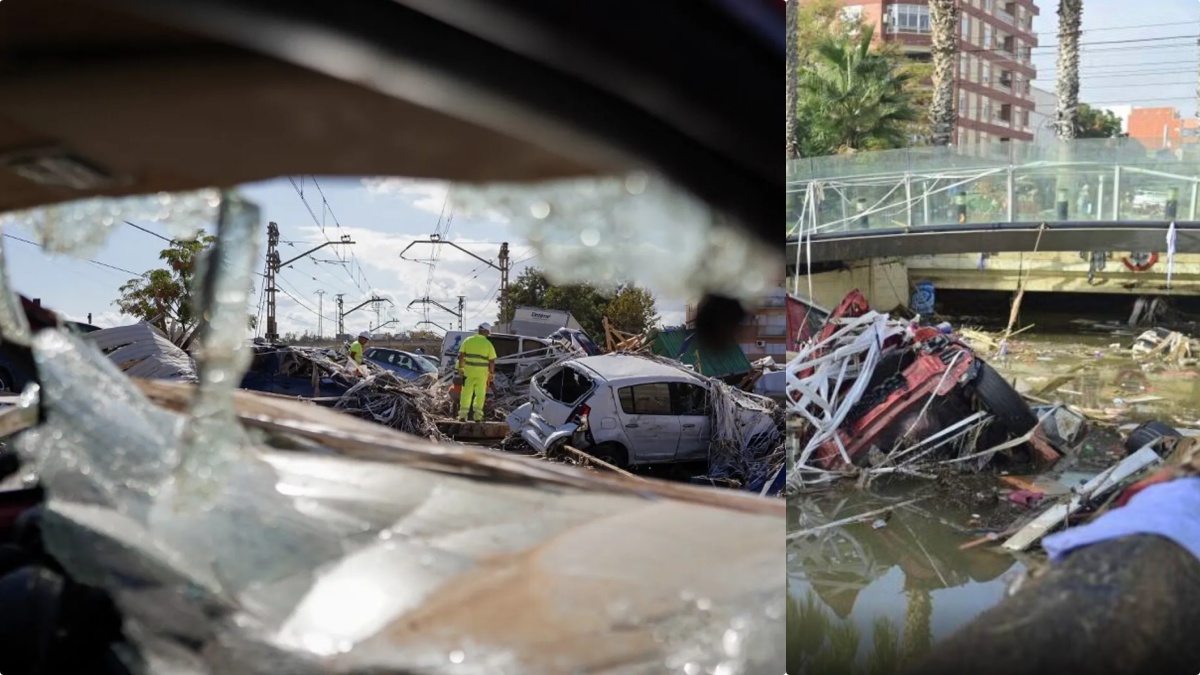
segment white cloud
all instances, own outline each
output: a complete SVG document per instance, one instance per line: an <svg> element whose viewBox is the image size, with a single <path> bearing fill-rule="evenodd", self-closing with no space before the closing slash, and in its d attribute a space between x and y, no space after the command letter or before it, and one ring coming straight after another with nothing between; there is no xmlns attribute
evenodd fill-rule
<svg viewBox="0 0 1200 675"><path fill-rule="evenodd" d="M362 178L363 186L371 196L395 199L406 202L418 209L435 214L440 214L450 209L446 199L450 188L450 183L442 181L425 180L391 177Z"/></svg>

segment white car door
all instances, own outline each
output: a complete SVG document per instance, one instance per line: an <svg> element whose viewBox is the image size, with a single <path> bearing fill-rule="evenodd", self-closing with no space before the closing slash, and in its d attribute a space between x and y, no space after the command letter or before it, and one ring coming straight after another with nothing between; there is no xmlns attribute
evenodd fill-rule
<svg viewBox="0 0 1200 675"><path fill-rule="evenodd" d="M667 462L674 460L678 448L681 430L680 419L672 410L671 395L671 382L650 382L619 388L618 399L622 414L621 424L626 438L630 464L643 464Z"/></svg>
<svg viewBox="0 0 1200 675"><path fill-rule="evenodd" d="M683 382L672 383L672 400L673 410L677 413L681 428L680 440L675 459L679 461L707 460L709 452L711 429L711 421L709 410L708 391L698 384Z"/></svg>

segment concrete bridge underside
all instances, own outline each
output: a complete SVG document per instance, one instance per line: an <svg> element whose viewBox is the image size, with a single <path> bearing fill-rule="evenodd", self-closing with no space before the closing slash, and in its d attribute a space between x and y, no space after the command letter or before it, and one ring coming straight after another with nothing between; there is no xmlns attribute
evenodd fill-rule
<svg viewBox="0 0 1200 675"><path fill-rule="evenodd" d="M1110 251L1120 255L1137 251L1166 253L1169 223L1160 221L1096 222L1082 221L1051 223L1005 223L958 225L929 225L908 231L901 229L878 229L817 234L802 243L794 237L787 242L787 260L790 275L804 274L810 259L812 264L874 259L946 254L1051 251ZM1200 221L1176 222L1176 253L1200 253Z"/></svg>

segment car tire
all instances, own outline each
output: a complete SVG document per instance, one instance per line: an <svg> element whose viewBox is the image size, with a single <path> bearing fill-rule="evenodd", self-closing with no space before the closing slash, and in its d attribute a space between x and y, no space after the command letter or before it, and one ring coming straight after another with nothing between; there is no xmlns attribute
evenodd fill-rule
<svg viewBox="0 0 1200 675"><path fill-rule="evenodd" d="M599 444L588 449L587 453L596 458L623 469L627 468L629 464L629 459L627 449L616 443L609 442Z"/></svg>
<svg viewBox="0 0 1200 675"><path fill-rule="evenodd" d="M1140 425L1132 431L1126 439L1124 445L1127 454L1131 454L1152 443L1157 451L1160 440L1168 437L1175 438L1183 437L1181 433L1171 425L1153 419Z"/></svg>
<svg viewBox="0 0 1200 675"><path fill-rule="evenodd" d="M979 404L996 418L996 423L1014 437L1022 436L1032 430L1039 421L1026 402L1020 395L1000 374L987 364L979 361L980 369L973 383L975 397Z"/></svg>

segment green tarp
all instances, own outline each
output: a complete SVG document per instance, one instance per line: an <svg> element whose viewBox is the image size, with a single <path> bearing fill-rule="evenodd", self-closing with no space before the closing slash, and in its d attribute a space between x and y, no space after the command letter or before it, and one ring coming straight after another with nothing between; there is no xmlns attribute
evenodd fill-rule
<svg viewBox="0 0 1200 675"><path fill-rule="evenodd" d="M722 379L747 373L751 370L751 363L739 346L735 344L723 350L717 351L700 349L698 358L696 344L690 344L681 357L680 352L685 342L695 331L687 329L676 329L667 331L658 331L651 345L651 351L656 355L679 360L684 363L695 367L698 372L706 376Z"/></svg>

